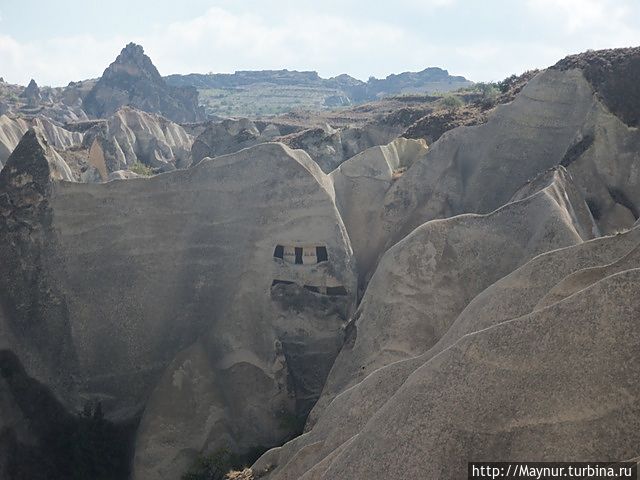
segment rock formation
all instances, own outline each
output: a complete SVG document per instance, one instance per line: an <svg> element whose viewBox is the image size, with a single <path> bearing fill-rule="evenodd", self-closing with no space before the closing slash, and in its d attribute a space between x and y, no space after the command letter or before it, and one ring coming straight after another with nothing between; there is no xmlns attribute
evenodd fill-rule
<svg viewBox="0 0 640 480"><path fill-rule="evenodd" d="M29 105L37 105L42 99L41 93L39 88L37 84L33 78L28 85L20 95L22 97L26 100Z"/></svg>
<svg viewBox="0 0 640 480"><path fill-rule="evenodd" d="M278 139L293 148L304 149L316 161L323 171L328 173L338 167L341 163L368 148L373 146L386 144L393 140L400 132L392 127L384 126L373 123L364 127L360 127L336 129L328 125L307 129Z"/></svg>
<svg viewBox="0 0 640 480"><path fill-rule="evenodd" d="M256 123L248 119L244 118L239 120L226 120L219 122L211 122L204 131L198 135L194 141L191 152L192 161L194 165L200 162L203 158L210 157L211 158L236 152L242 149L262 143L273 141L277 137L282 134L276 125L266 125L261 130Z"/></svg>
<svg viewBox="0 0 640 480"><path fill-rule="evenodd" d="M81 143L83 137L81 133L69 131L51 121L49 118L42 116L37 116L29 121L22 118L11 118L3 114L0 118L0 169L30 126L39 128L43 135L49 145L59 149L65 149Z"/></svg>
<svg viewBox="0 0 640 480"><path fill-rule="evenodd" d="M196 89L192 87L170 87L160 75L148 56L145 55L142 47L130 42L121 52L113 63L109 66L84 99L83 107L86 112L98 117L107 117L113 114L122 106L130 106L147 112L160 114L176 122L190 122L198 120L200 116L198 105L198 94Z"/></svg>
<svg viewBox="0 0 640 480"><path fill-rule="evenodd" d="M112 172L133 167L137 162L158 171L168 171L177 168L187 168L191 162L190 152L193 139L181 126L158 115L150 114L128 107L123 107L105 121L97 124L85 133L83 145L88 149L88 159L89 169L84 174L85 179L91 178L97 181L106 181Z"/></svg>
<svg viewBox="0 0 640 480"><path fill-rule="evenodd" d="M9 332L24 349L18 353L29 375L49 386L70 406L99 400L109 420L133 418L147 404L137 438L136 478L174 478L200 452L227 446L242 453L258 446L274 446L298 431L300 423L316 400L342 341L342 330L355 299L356 280L349 241L334 203L331 183L306 154L277 144L264 144L233 155L199 163L198 167L155 177L96 185L46 182L39 197L45 213L28 221L44 231L41 243L25 238L8 243L39 258L37 282L46 292L30 301L28 283L32 274L10 264L16 275L6 279L14 288L2 291L3 303L17 304L40 334L27 333L10 321ZM66 324L65 335L54 344L71 355L55 362L31 360L31 351L40 352L45 331ZM25 177L10 165L21 164L19 145L3 172L6 186L2 192L12 196ZM40 365L57 365L56 373L73 374L74 381L55 377ZM185 424L183 408L173 408L188 398L194 405ZM164 450L158 440L165 439L180 448ZM157 262L162 252L171 252L172 262ZM12 203L6 207L6 219L18 214ZM10 251L2 254L20 260L26 254ZM163 427L168 423L182 426L169 432ZM59 316L45 314L57 305ZM305 263L297 265L298 250Z"/></svg>
<svg viewBox="0 0 640 480"><path fill-rule="evenodd" d="M640 385L636 378L640 364L633 359L640 340L628 332L640 312L636 291L640 278L637 252L640 236L637 226L625 234L592 239L602 233L628 229L637 221L638 179L632 167L639 148L637 132L600 92L602 85L588 80L591 58L614 57L609 78L624 83L634 51L589 54L569 63L577 68L557 68L538 73L511 104L497 107L482 125L457 128L445 134L420 158L386 192L381 218L368 222L386 245L359 307L347 329L345 344L333 367L322 394L309 419L306 434L266 453L253 467L254 475L271 480L290 478L456 478L466 475L467 461L478 458L513 460L522 458L540 461L598 458L617 460L637 457L637 401ZM593 442L575 442L587 433ZM473 211L484 215L457 215Z"/></svg>
<svg viewBox="0 0 640 480"><path fill-rule="evenodd" d="M633 49L574 56L531 77L511 101L486 110L481 122L439 133L436 142L396 137L406 130L405 122L376 121L365 126L286 131L279 125L240 120L188 127L199 134L192 147L193 167L186 169L191 138L184 128L155 115L124 107L107 120L75 127L88 148L94 174L107 184L72 183L70 170L37 128L25 133L0 174L0 460L4 472L29 460L29 446L46 444L44 432L60 432L57 417L73 432L84 409L108 423L112 437L128 445L134 480L176 480L198 459L226 448L247 458L270 447L249 469L232 474L237 478L276 480L462 478L469 460L616 461L639 457L640 379L638 319L640 315L640 176L637 167L640 144L633 96L627 105L619 98L634 80L639 53ZM138 178L126 169L134 160L169 172L149 178ZM141 65L118 61L113 69L139 77L147 60L135 54ZM40 397L53 416L48 422L28 408ZM5 120L5 140L21 129Z"/></svg>

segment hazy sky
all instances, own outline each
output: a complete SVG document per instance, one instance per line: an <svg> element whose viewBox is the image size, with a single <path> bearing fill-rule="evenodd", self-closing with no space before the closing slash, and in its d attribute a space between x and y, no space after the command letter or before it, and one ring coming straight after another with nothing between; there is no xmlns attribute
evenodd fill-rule
<svg viewBox="0 0 640 480"><path fill-rule="evenodd" d="M370 75L384 78L387 74L438 66L473 80L495 80L532 68L548 66L568 54L587 50L640 44L640 0L396 0L390 1L308 0L286 1L251 0L219 1L191 0L114 0L101 2L86 0L28 1L0 0L0 75L10 82L26 84L32 76L41 85L66 85L69 81L97 77L129 41L140 42L162 74L198 72L231 72L244 69L279 69L316 70L325 77L346 73L365 80Z"/></svg>

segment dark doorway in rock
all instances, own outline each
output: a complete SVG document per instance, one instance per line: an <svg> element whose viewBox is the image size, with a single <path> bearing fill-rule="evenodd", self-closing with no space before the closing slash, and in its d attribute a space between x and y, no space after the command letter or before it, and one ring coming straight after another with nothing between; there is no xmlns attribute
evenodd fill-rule
<svg viewBox="0 0 640 480"><path fill-rule="evenodd" d="M334 287L327 287L327 295L346 296L347 292L344 286L338 286Z"/></svg>
<svg viewBox="0 0 640 480"><path fill-rule="evenodd" d="M323 246L318 246L320 247L316 247L316 253L317 261L318 263L329 260L328 259L328 257L327 248Z"/></svg>
<svg viewBox="0 0 640 480"><path fill-rule="evenodd" d="M303 248L301 247L295 247L295 264L303 264Z"/></svg>
<svg viewBox="0 0 640 480"><path fill-rule="evenodd" d="M278 258L283 259L284 255L284 247L281 245L277 245L275 248L273 256L275 257L273 258Z"/></svg>

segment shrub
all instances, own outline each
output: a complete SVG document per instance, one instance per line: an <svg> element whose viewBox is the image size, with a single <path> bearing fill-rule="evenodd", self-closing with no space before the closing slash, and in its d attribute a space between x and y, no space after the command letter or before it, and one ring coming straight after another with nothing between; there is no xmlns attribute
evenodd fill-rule
<svg viewBox="0 0 640 480"><path fill-rule="evenodd" d="M458 96L452 95L448 95L443 98L442 103L444 107L450 110L456 110L464 105L464 103Z"/></svg>
<svg viewBox="0 0 640 480"><path fill-rule="evenodd" d="M507 93L511 87L511 86L515 84L518 79L518 77L514 74L497 83L497 87L500 91L502 93Z"/></svg>
<svg viewBox="0 0 640 480"><path fill-rule="evenodd" d="M129 169L132 172L142 176L148 177L152 175L153 175L153 170L148 166L138 161L137 161L133 163Z"/></svg>
<svg viewBox="0 0 640 480"><path fill-rule="evenodd" d="M494 105L500 92L498 84L491 82L486 83L484 82L480 82L475 85L477 90L482 96L481 100L481 104L486 107L490 107Z"/></svg>

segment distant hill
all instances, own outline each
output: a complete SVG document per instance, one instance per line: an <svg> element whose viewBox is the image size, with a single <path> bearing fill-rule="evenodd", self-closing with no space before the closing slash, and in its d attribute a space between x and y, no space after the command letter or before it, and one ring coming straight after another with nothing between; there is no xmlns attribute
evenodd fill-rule
<svg viewBox="0 0 640 480"><path fill-rule="evenodd" d="M205 107L208 113L218 115L247 115L280 113L298 108L311 109L320 109L351 105L373 100L386 96L410 93L425 93L446 92L468 86L474 83L461 76L453 76L441 68L431 67L419 72L407 72L390 75L384 79L370 78L367 83L345 74L326 79L321 77L314 71L267 70L261 71L238 71L232 74L205 74L171 75L164 77L168 85L176 87L196 87L200 94L200 101Z"/></svg>

